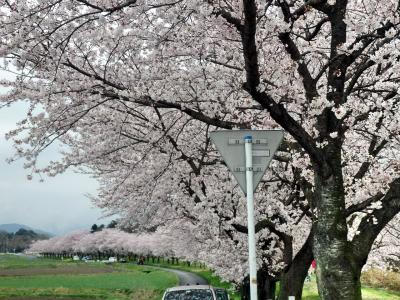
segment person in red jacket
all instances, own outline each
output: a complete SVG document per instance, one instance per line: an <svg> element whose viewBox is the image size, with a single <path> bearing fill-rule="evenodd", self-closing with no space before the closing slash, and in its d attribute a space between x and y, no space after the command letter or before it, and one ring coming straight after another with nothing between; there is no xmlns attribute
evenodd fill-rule
<svg viewBox="0 0 400 300"><path fill-rule="evenodd" d="M314 260L316 259L314 259L311 264L311 266L314 272L315 272L317 265L316 261Z"/></svg>

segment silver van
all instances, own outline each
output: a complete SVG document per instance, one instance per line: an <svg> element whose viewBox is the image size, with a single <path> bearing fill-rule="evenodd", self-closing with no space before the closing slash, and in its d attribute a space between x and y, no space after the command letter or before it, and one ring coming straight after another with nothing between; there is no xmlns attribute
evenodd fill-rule
<svg viewBox="0 0 400 300"><path fill-rule="evenodd" d="M189 285L187 286L180 286L167 289L164 294L162 300L230 300L229 296L226 290L222 288L218 288L208 285Z"/></svg>

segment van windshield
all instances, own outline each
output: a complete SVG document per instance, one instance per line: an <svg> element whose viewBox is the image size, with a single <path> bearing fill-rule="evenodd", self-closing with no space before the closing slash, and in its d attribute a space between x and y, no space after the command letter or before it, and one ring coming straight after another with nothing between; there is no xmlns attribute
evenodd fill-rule
<svg viewBox="0 0 400 300"><path fill-rule="evenodd" d="M227 300L229 299L226 290L221 289L217 289L215 290L216 298L218 300Z"/></svg>
<svg viewBox="0 0 400 300"><path fill-rule="evenodd" d="M167 300L214 300L213 295L210 289L194 289L190 290L183 290L167 292L164 299Z"/></svg>

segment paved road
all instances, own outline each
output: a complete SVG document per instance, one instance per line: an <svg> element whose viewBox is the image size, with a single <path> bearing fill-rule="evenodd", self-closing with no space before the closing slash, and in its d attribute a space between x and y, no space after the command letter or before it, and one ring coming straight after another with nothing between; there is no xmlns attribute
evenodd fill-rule
<svg viewBox="0 0 400 300"><path fill-rule="evenodd" d="M205 279L198 275L193 273L179 270L161 267L146 266L164 270L173 273L177 275L179 280L179 285L183 286L184 285L204 285L208 284L208 283Z"/></svg>

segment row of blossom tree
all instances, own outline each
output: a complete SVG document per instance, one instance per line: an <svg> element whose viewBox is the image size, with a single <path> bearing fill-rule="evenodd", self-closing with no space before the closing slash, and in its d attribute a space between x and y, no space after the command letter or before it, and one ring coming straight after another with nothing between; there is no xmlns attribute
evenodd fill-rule
<svg viewBox="0 0 400 300"><path fill-rule="evenodd" d="M92 233L88 231L78 231L62 236L58 236L45 240L40 240L33 243L27 252L59 257L75 255L84 256L90 255L94 258L103 259L111 256L135 258L136 259L141 256L148 257L148 256L159 257L176 257L171 238L164 235L155 233L141 234L126 233L117 229L106 229Z"/></svg>
<svg viewBox="0 0 400 300"><path fill-rule="evenodd" d="M95 259L109 258L110 256L123 257L136 260L140 257L153 258L157 258L159 263L160 258L171 258L171 262L181 259L196 261L203 260L225 279L232 280L232 276L226 276L226 266L221 265L224 260L219 261L211 260L209 255L205 255L204 251L195 251L200 248L194 240L190 239L191 236L185 236L188 232L182 230L178 237L170 233L168 234L164 231L140 234L130 233L115 228L92 232L83 230L74 232L63 236L58 236L45 240L38 240L31 244L30 248L26 252L32 254L43 254L50 257L62 257L75 255L84 256L90 255ZM393 269L398 270L400 265L400 231L392 224L388 225L376 241L366 266L369 268ZM240 283L241 275L236 276L236 283Z"/></svg>

